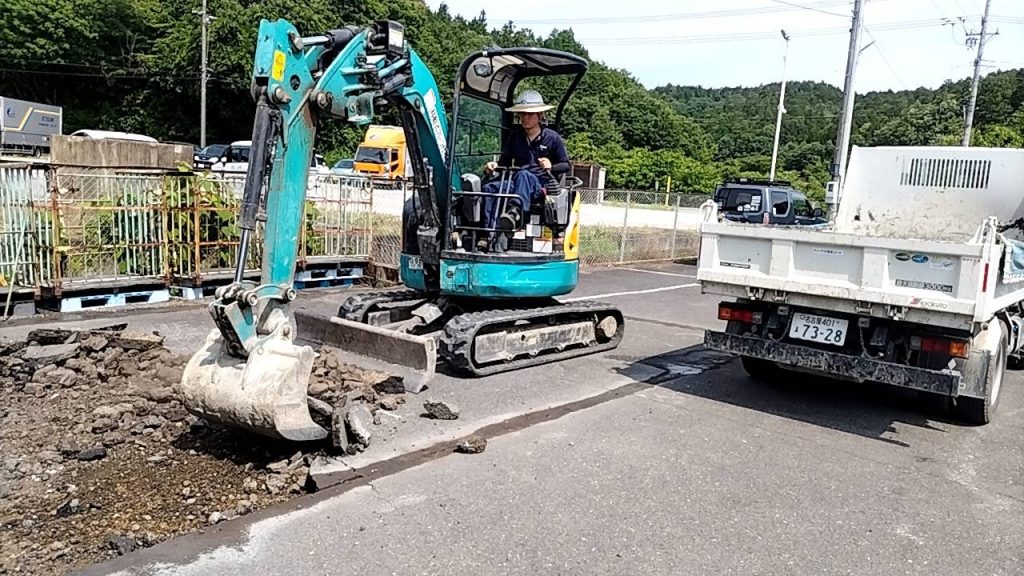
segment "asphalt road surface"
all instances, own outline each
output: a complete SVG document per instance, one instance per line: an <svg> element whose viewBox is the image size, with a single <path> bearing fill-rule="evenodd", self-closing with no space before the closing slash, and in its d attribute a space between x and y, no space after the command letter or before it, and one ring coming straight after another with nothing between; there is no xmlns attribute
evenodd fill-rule
<svg viewBox="0 0 1024 576"><path fill-rule="evenodd" d="M715 326L715 297L701 296L690 267L675 265L651 269L607 269L586 274L572 298L593 298L618 304L628 317L626 339L616 351L475 381L451 381L452 390L484 390L491 402L487 450L475 456L437 452L402 459L287 506L258 513L95 567L86 573L147 575L422 574L703 574L1024 575L1024 383L1020 372L1009 375L996 422L984 427L962 426L921 405L915 394L888 387L839 383L800 375L770 385L748 381L734 360L701 350L702 329Z"/></svg>

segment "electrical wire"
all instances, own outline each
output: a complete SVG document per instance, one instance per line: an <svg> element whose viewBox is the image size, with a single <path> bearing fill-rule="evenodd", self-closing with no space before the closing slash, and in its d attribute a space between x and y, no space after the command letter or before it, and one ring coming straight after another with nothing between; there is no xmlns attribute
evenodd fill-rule
<svg viewBox="0 0 1024 576"><path fill-rule="evenodd" d="M851 16L819 9L810 5L805 5L789 2L785 0L770 0L770 1L795 8L806 10L837 17L848 18Z"/></svg>
<svg viewBox="0 0 1024 576"><path fill-rule="evenodd" d="M717 42L759 40L778 37L778 31L733 33L680 36L607 37L579 38L579 42L587 46L610 45L678 44ZM921 19L917 20L897 21L873 25L874 31L904 30L926 28L944 24L942 19ZM812 28L788 30L791 37L809 37L848 34L850 28L845 27Z"/></svg>
<svg viewBox="0 0 1024 576"><path fill-rule="evenodd" d="M793 4L777 0L769 0L774 2L779 1L782 6L771 6L698 12L647 15L600 17L532 19L517 19L512 22L517 25L564 25L587 24L612 24L691 19L724 18L793 11L800 9L817 10L816 6L829 7L850 6L851 2L847 0L828 0L817 2L812 5L805 5Z"/></svg>
<svg viewBox="0 0 1024 576"><path fill-rule="evenodd" d="M909 88L894 68L881 45L868 28L864 27L865 31L874 43L876 49L883 62L896 79L902 86L905 90L909 90Z"/></svg>

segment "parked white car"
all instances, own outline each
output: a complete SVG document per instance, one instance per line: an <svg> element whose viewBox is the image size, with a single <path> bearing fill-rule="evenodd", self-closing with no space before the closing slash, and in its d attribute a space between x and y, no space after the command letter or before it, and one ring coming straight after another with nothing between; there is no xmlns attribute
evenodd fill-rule
<svg viewBox="0 0 1024 576"><path fill-rule="evenodd" d="M157 139L148 136L137 134L115 131L108 131L83 129L74 132L69 136L75 136L101 140L128 140L133 141L146 142L155 144L159 143Z"/></svg>
<svg viewBox="0 0 1024 576"><path fill-rule="evenodd" d="M251 140L232 142L224 151L218 161L213 164L210 169L213 174L239 180L240 184L248 170L251 148ZM331 173L322 155L314 154L311 163L311 168L308 180L307 197L318 197L320 192L322 180Z"/></svg>
<svg viewBox="0 0 1024 576"><path fill-rule="evenodd" d="M211 166L211 171L218 172L239 173L243 174L247 173L251 149L251 141L245 140L232 142L221 155L220 159ZM311 177L315 174L329 174L330 170L321 154L314 154L311 165Z"/></svg>

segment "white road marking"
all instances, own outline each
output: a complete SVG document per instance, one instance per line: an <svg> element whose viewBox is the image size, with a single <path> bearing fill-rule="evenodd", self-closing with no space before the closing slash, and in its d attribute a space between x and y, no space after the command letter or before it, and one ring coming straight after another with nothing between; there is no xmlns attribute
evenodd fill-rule
<svg viewBox="0 0 1024 576"><path fill-rule="evenodd" d="M650 289L629 291L610 293L572 298L560 300L560 302L567 303L571 302L591 300L621 296L652 293L660 292L679 289L699 286L698 283L685 284L662 287Z"/></svg>
<svg viewBox="0 0 1024 576"><path fill-rule="evenodd" d="M696 278L696 276L692 275L668 272L652 270L623 267L617 268L619 269L629 271L661 275L678 277L691 278Z"/></svg>

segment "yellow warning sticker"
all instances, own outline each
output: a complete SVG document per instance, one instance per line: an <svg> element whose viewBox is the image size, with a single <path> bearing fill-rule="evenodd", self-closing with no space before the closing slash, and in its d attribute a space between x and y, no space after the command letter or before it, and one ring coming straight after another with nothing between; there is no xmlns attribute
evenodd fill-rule
<svg viewBox="0 0 1024 576"><path fill-rule="evenodd" d="M274 60L271 75L272 79L279 82L283 80L284 72L286 61L286 56L281 50L276 50L274 54Z"/></svg>

